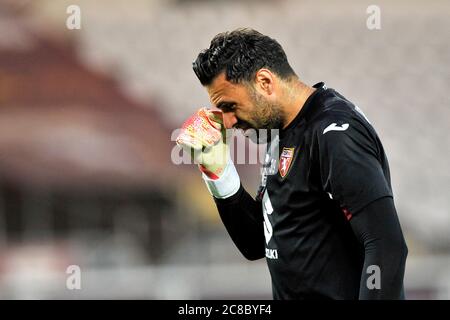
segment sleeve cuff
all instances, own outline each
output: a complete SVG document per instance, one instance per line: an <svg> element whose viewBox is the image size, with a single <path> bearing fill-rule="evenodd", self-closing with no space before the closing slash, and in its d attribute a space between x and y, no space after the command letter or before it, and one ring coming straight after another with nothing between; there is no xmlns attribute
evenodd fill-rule
<svg viewBox="0 0 450 320"><path fill-rule="evenodd" d="M230 197L237 193L240 188L240 179L235 167L232 161L230 160L227 165L223 173L219 179L213 180L203 173L202 172L202 176L211 195L219 199L225 199Z"/></svg>

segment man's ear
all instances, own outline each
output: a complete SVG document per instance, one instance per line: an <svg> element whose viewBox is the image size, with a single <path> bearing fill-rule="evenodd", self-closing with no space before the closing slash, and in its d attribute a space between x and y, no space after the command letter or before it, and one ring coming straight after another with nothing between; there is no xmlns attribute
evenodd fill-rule
<svg viewBox="0 0 450 320"><path fill-rule="evenodd" d="M255 75L255 87L258 92L265 95L269 96L273 94L274 94L275 86L275 76L270 70L263 68L259 70L258 70Z"/></svg>

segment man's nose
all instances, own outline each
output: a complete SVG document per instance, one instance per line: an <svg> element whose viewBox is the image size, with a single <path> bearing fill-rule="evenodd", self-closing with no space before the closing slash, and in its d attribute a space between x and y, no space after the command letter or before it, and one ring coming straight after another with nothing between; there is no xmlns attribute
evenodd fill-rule
<svg viewBox="0 0 450 320"><path fill-rule="evenodd" d="M225 128L227 129L231 129L238 121L234 113L232 112L224 112L223 115L223 119Z"/></svg>

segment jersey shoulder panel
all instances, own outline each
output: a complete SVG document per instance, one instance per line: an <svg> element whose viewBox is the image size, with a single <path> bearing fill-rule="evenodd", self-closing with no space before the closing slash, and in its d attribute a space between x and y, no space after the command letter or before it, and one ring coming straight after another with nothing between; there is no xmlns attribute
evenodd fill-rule
<svg viewBox="0 0 450 320"><path fill-rule="evenodd" d="M315 118L312 124L313 135L311 153L314 161L318 163L323 190L332 194L334 199L338 201L342 207L348 208L352 214L359 212L364 206L376 199L386 196L392 196L390 185L390 179L383 149L374 129L364 116L357 110L353 104L339 101L327 107L319 114Z"/></svg>
<svg viewBox="0 0 450 320"><path fill-rule="evenodd" d="M338 143L343 140L348 139L359 141L365 141L369 144L377 145L378 141L376 132L369 121L360 108L344 98L337 93L333 97L324 101L324 105L320 112L315 115L310 124L310 129L315 137L319 142L328 140L332 143Z"/></svg>

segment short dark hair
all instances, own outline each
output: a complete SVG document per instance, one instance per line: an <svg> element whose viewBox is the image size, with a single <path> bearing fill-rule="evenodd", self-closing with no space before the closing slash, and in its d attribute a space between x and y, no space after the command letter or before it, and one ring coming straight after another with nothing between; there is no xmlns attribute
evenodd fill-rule
<svg viewBox="0 0 450 320"><path fill-rule="evenodd" d="M228 81L235 83L239 83L243 81L251 81L254 77L257 71L262 68L267 68L284 80L295 75L295 73L289 64L285 52L279 43L275 40L255 30L246 28L241 28L230 32L226 32L216 35L212 40L209 48L202 51L193 63L193 69L202 85L207 85L211 84L215 77L224 71Z"/></svg>

